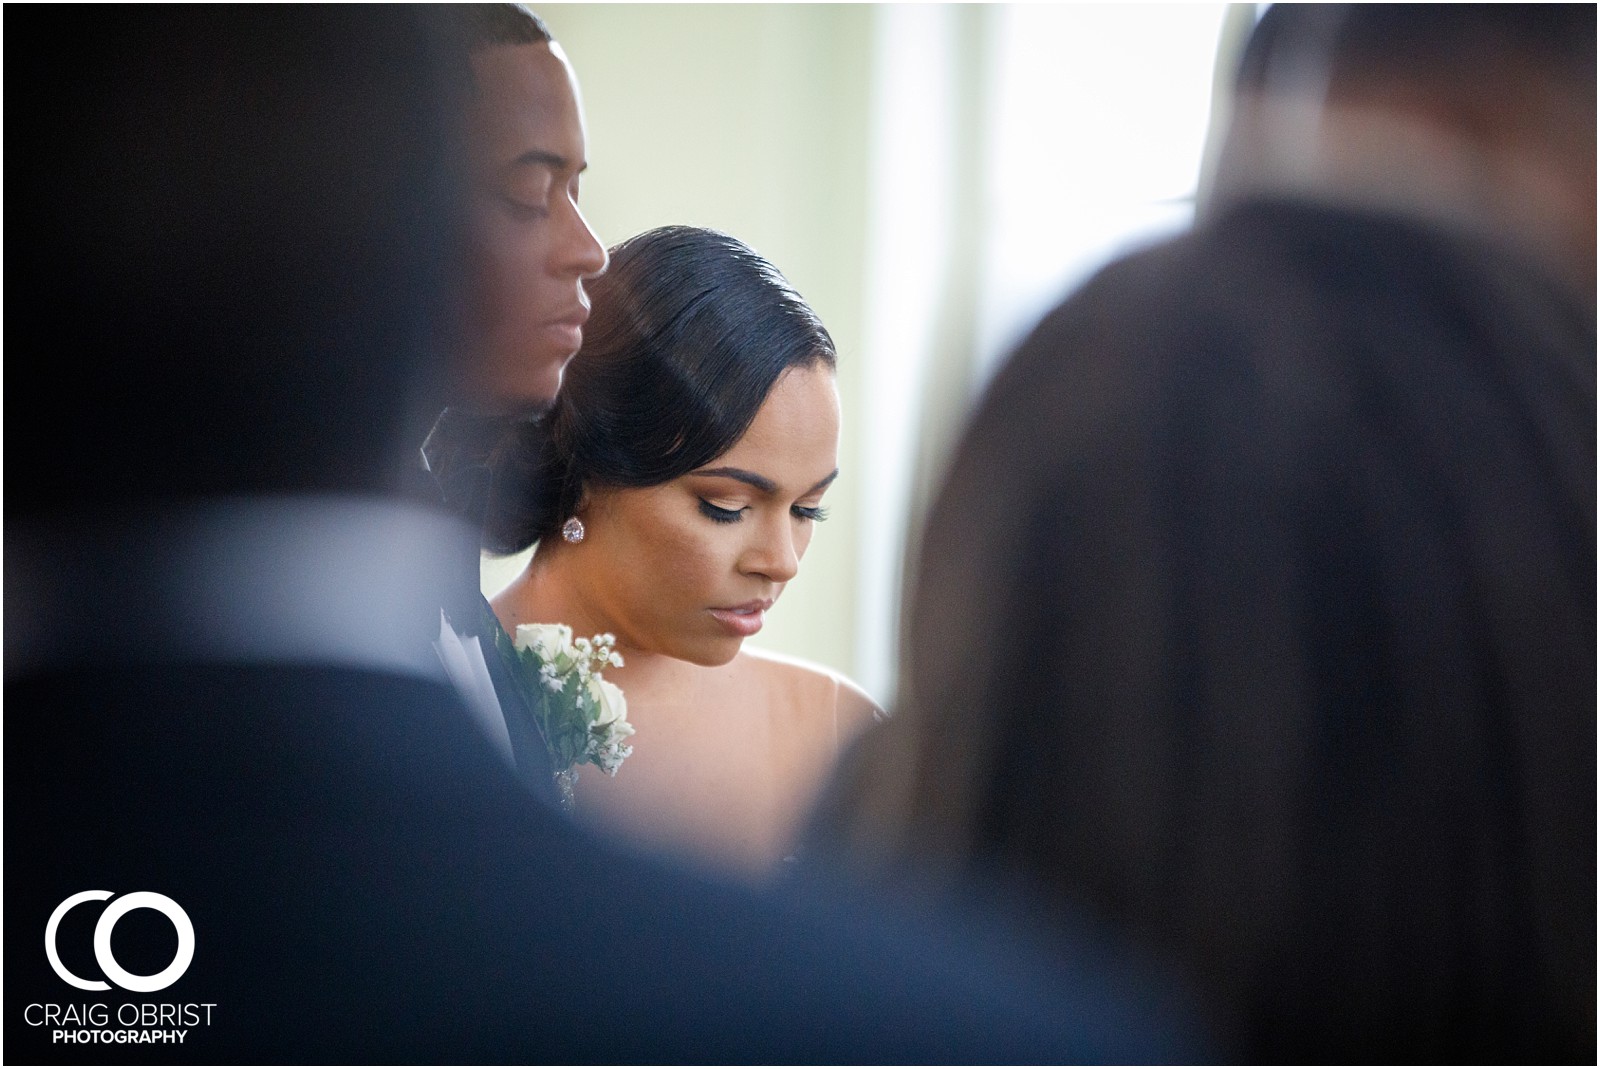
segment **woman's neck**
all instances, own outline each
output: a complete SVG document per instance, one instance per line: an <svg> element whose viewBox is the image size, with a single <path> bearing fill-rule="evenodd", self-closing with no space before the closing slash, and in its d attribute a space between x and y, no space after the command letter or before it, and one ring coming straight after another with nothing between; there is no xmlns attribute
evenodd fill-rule
<svg viewBox="0 0 1600 1069"><path fill-rule="evenodd" d="M603 600L584 590L564 551L565 547L556 546L536 551L520 575L491 600L491 605L505 630L514 637L517 625L532 623L556 623L568 625L576 638L609 632L617 638L616 651L622 655L624 666L605 670L605 678L620 685L670 693L692 685L700 666L639 647L616 621L609 619L600 607Z"/></svg>

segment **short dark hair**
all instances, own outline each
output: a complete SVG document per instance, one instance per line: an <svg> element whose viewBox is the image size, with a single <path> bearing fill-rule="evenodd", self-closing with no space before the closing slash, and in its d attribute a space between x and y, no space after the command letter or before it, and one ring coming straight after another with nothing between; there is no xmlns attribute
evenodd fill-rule
<svg viewBox="0 0 1600 1069"><path fill-rule="evenodd" d="M1508 53L1519 55L1556 77L1592 82L1595 70L1596 13L1593 4L1323 4L1275 3L1261 16L1248 39L1237 70L1237 87L1247 91L1274 91L1297 88L1296 77L1314 72L1339 84L1360 85L1374 79L1473 85L1481 81L1484 59Z"/></svg>
<svg viewBox="0 0 1600 1069"><path fill-rule="evenodd" d="M836 347L819 318L775 267L737 239L714 230L670 225L640 234L612 248L609 272L590 285L593 312L582 350L569 367L554 408L543 420L523 426L495 458L483 543L491 552L515 553L552 534L577 507L586 486L645 487L672 481L725 453L744 435L779 377L791 367L836 366Z"/></svg>
<svg viewBox="0 0 1600 1069"><path fill-rule="evenodd" d="M544 21L525 5L510 3L496 4L467 4L451 5L446 9L456 21L469 54L494 45L515 45L549 43L554 39Z"/></svg>
<svg viewBox="0 0 1600 1069"><path fill-rule="evenodd" d="M1595 68L1596 18L1594 4L1512 3L1508 4L1356 4L1344 6L1333 53L1334 76L1355 81L1382 74L1414 78L1444 77L1469 79L1480 75L1484 62L1509 52L1523 57L1549 73L1562 77L1585 76L1592 83Z"/></svg>

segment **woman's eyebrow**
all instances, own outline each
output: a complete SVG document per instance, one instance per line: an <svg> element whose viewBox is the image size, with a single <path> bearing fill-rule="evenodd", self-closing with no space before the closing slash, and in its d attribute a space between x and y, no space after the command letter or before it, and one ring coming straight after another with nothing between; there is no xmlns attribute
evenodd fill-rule
<svg viewBox="0 0 1600 1069"><path fill-rule="evenodd" d="M731 467L722 467L717 468L697 470L694 474L700 476L725 477L746 483L767 494L775 493L777 486L771 479L748 470Z"/></svg>
<svg viewBox="0 0 1600 1069"><path fill-rule="evenodd" d="M693 473L698 476L721 477L731 478L752 486L766 494L776 493L777 486L771 479L756 473L743 469L731 467L718 467L720 468L702 469ZM839 474L839 469L835 470L808 490L807 495L821 491L832 483Z"/></svg>
<svg viewBox="0 0 1600 1069"><path fill-rule="evenodd" d="M808 490L806 496L819 492L829 486L839 476L839 468L835 470Z"/></svg>

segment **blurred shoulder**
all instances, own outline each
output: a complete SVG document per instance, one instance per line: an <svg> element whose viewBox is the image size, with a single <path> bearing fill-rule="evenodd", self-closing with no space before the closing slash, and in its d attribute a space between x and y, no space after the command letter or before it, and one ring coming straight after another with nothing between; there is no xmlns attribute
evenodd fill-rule
<svg viewBox="0 0 1600 1069"><path fill-rule="evenodd" d="M841 740L845 741L885 714L877 702L860 686L838 671L811 661L746 645L739 654L740 668L763 686L792 697L794 707L799 714L808 717L831 713Z"/></svg>

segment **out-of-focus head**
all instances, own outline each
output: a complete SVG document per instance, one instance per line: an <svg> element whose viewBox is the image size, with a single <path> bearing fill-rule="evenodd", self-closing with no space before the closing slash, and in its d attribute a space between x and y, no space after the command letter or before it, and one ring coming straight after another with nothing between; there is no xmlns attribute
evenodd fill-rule
<svg viewBox="0 0 1600 1069"><path fill-rule="evenodd" d="M552 551L568 553L588 604L626 645L704 664L726 663L795 573L836 471L840 416L834 380L835 348L820 320L776 269L740 241L710 230L669 226L642 234L612 249L612 269L593 287L594 315L582 353L571 369L548 425L530 430L522 453L507 458L495 477L502 494L491 509L485 537L490 549L510 553L547 539ZM558 530L573 515L588 529L581 545L562 545ZM532 486L532 498L513 492Z"/></svg>
<svg viewBox="0 0 1600 1069"><path fill-rule="evenodd" d="M461 398L474 409L514 414L543 410L556 394L566 364L580 346L589 306L584 284L606 270L606 252L578 208L580 176L588 161L578 81L566 56L539 18L519 4L468 4L445 9L465 33L472 74L468 113L468 153L471 171L471 266L466 297L470 341Z"/></svg>
<svg viewBox="0 0 1600 1069"><path fill-rule="evenodd" d="M1595 279L1596 93L1596 19L1593 5L1537 4L1273 4L1257 23L1240 62L1233 118L1218 166L1214 207L1260 189L1309 190L1340 197L1401 205L1450 218L1514 243L1592 297Z"/></svg>
<svg viewBox="0 0 1600 1069"><path fill-rule="evenodd" d="M13 415L7 430L7 504L14 514L96 509L105 504L228 493L388 490L412 460L447 342L449 289L461 204L449 63L425 11L360 7L179 7L100 12L8 54L8 174L6 375Z"/></svg>

